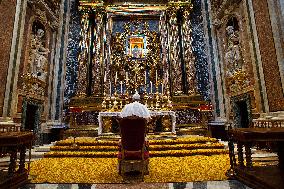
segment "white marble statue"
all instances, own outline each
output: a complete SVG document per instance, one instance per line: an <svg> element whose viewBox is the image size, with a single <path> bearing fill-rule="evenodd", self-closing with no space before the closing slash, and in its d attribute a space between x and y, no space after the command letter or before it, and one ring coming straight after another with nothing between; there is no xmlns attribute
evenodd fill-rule
<svg viewBox="0 0 284 189"><path fill-rule="evenodd" d="M43 42L44 44L44 38L43 38L45 34L44 30L40 29L38 29L35 35L32 35L31 42L31 46L29 60L30 72L33 76L45 81L47 73L47 69L48 61L47 56L49 52L49 49L44 47Z"/></svg>
<svg viewBox="0 0 284 189"><path fill-rule="evenodd" d="M228 26L226 29L227 34L228 38L228 43L227 41L228 46L225 55L225 59L227 67L226 75L229 77L233 76L235 73L236 72L242 69L243 62L242 59L239 41L239 37L233 26Z"/></svg>

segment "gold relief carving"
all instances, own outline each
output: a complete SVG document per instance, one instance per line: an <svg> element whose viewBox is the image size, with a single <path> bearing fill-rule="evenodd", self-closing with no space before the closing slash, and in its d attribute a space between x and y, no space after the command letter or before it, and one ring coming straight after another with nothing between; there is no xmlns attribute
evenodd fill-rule
<svg viewBox="0 0 284 189"><path fill-rule="evenodd" d="M47 15L46 17L46 12L39 9L37 9L35 10L36 14L41 22L45 24L49 23L48 22Z"/></svg>
<svg viewBox="0 0 284 189"><path fill-rule="evenodd" d="M162 120L163 130L164 132L168 132L171 131L172 124L171 123L171 117L168 115L164 115L163 117L162 115Z"/></svg>
<svg viewBox="0 0 284 189"><path fill-rule="evenodd" d="M45 96L45 92L46 84L45 82L30 74L26 74L22 76L23 80L23 90L24 90L26 94L34 95Z"/></svg>
<svg viewBox="0 0 284 189"><path fill-rule="evenodd" d="M152 116L150 120L147 125L148 133L154 132L156 128L156 123L158 119L158 116Z"/></svg>
<svg viewBox="0 0 284 189"><path fill-rule="evenodd" d="M250 86L249 76L245 71L239 70L240 71L236 71L232 76L228 77L226 77L227 86L228 86L230 94L231 93L236 93L242 91Z"/></svg>
<svg viewBox="0 0 284 189"><path fill-rule="evenodd" d="M112 130L112 121L111 117L103 117L103 125L104 123L103 129L103 133L110 133Z"/></svg>

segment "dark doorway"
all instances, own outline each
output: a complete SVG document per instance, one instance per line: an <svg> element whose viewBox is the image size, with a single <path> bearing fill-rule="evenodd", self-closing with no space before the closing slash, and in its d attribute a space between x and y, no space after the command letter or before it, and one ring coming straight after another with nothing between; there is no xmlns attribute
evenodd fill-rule
<svg viewBox="0 0 284 189"><path fill-rule="evenodd" d="M239 113L238 111L239 117L239 124L241 125L238 125L242 128L248 128L249 126L249 120L248 109L246 101L240 101L236 103L238 107Z"/></svg>
<svg viewBox="0 0 284 189"><path fill-rule="evenodd" d="M38 107L38 106L31 104L28 103L27 105L26 112L25 125L24 129L27 131L31 131L32 129L34 132L36 125L36 118Z"/></svg>

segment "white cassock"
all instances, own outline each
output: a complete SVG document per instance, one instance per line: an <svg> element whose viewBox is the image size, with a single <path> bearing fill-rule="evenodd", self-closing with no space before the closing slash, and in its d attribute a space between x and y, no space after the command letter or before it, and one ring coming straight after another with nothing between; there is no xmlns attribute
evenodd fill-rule
<svg viewBox="0 0 284 189"><path fill-rule="evenodd" d="M121 115L122 118L132 116L136 116L144 118L150 118L150 113L147 107L144 105L138 102L134 102L126 105L125 106L122 110Z"/></svg>

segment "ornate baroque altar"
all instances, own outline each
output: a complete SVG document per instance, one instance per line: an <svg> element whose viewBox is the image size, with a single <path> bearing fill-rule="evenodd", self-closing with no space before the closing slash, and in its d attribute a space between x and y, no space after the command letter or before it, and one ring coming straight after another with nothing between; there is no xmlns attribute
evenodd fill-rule
<svg viewBox="0 0 284 189"><path fill-rule="evenodd" d="M196 71L194 63L195 59L192 48L192 32L190 14L193 7L190 0L180 1L167 1L159 0L152 3L142 4L133 3L123 4L118 1L95 1L81 0L79 6L81 17L81 36L80 47L76 96L72 98L69 104L71 114L78 125L99 125L96 118L101 111L112 112L117 112L123 108L125 104L130 103L132 95L137 91L140 95L143 103L151 110L160 111L179 111L180 116L185 117L181 114L188 114L188 111L197 121L193 122L197 124L203 120L200 106L206 104L197 92Z"/></svg>

